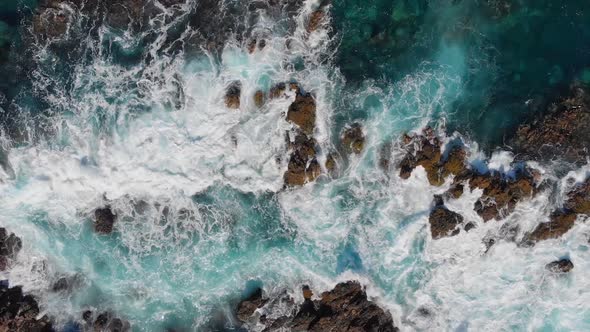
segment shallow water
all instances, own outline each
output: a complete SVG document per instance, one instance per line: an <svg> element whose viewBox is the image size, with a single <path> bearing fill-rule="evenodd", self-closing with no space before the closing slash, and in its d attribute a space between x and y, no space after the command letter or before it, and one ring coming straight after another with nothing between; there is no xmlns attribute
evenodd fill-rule
<svg viewBox="0 0 590 332"><path fill-rule="evenodd" d="M318 4L307 0L292 19L259 12L246 21L244 31L263 31L267 47L249 54L245 38L230 35L219 52L205 49L194 52L167 53L165 39L187 17L164 14L144 34L115 32L103 25L94 36L84 36L68 56L65 43L52 48L40 41L31 46L35 55L28 77L19 77L23 86L4 85L2 145L10 165L0 172L0 223L22 238L24 247L11 271L1 275L38 296L43 310L61 325L77 320L87 307L113 311L130 321L136 331L160 331L171 328L202 331L237 328L231 317L231 306L255 282L272 295L287 291L301 302L300 286L308 283L317 294L342 280L360 279L377 302L390 311L401 330L438 330L582 331L590 329L587 223L581 222L563 237L526 249L501 240L487 254L481 238L499 232L501 225L520 225L519 237L545 219L562 197L570 177L582 182L588 167L573 171L560 181L556 193L545 192L520 204L505 221L484 223L472 208L480 193L476 190L447 205L478 226L453 238L432 241L427 220L433 195L447 190L430 186L421 168L408 180L400 180L395 169L384 172L378 166L383 144L395 142L404 131L416 131L429 124L451 135L456 128L465 133L472 160L494 169L509 168L513 155L503 152L489 153L510 129L538 109L526 106L539 95L547 98L576 78L583 80L590 65L590 10L586 2L512 1L513 7L507 13L494 2L441 1L334 1L328 25L308 35L305 20ZM315 95L319 113L314 136L321 148L320 160L339 146L341 128L355 120L362 123L368 140L362 155L339 158L339 176L324 176L301 188L282 190L287 161L286 131L291 128L284 115L294 97L273 99L257 110L252 97L257 89L267 90L273 83L294 81ZM93 210L109 202L119 218L112 236L97 235L92 228ZM556 278L545 271L544 264L567 255L576 266L568 276ZM227 110L222 99L226 87L238 79L242 86L240 111ZM76 284L70 292L52 292L52 285L62 276L73 276ZM395 144L390 157L392 166L402 158ZM556 178L551 165L541 165L546 178ZM1 17L17 15L12 6L3 6ZM247 8L244 0L227 3L227 8ZM183 14L200 2L187 1Z"/></svg>

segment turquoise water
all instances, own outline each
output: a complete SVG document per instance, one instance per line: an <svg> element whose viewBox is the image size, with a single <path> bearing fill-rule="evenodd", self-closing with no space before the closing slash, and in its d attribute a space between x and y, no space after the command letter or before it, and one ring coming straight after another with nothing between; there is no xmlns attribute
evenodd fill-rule
<svg viewBox="0 0 590 332"><path fill-rule="evenodd" d="M169 52L162 36L173 36L191 17L162 14L146 33L125 33L104 27L95 34L80 39L75 30L62 43L46 46L42 40L26 47L35 56L25 59L17 47L1 46L2 40L26 44L27 4L0 3L0 48L10 55L0 70L5 73L23 70L16 84L8 78L0 79L3 133L1 142L13 171L0 172L0 223L22 237L24 248L12 270L4 276L39 297L42 307L61 326L79 319L83 309L109 310L130 321L135 331L160 331L170 328L201 331L238 329L231 308L252 285L261 285L271 297L287 290L299 301L301 284L309 284L317 295L342 280L360 279L379 304L390 311L401 330L547 330L588 330L590 326L587 229L583 222L561 240L521 249L513 243L500 242L485 256L481 238L499 231L500 223L484 223L472 209L476 191L448 204L479 227L450 239L432 241L427 223L432 197L447 190L430 186L423 171L406 180L399 179L395 168L385 172L378 167L384 145L397 141L401 133L432 125L451 135L455 129L465 134L474 159L485 159L515 125L540 109L527 105L541 105L574 80L588 81L590 62L590 7L583 1L342 1L329 5L331 27L307 35L305 20L315 3L307 1L294 18L266 13L251 16L240 31L264 34L267 47L250 55L245 37L229 36L222 51ZM251 98L256 90L293 80L315 95L319 110L315 135L322 159L329 151L339 151L340 131L354 120L362 123L368 141L362 155L338 157L339 175L325 176L301 188L283 190L287 151L284 134L290 127L283 117L292 99L270 100L259 110ZM534 199L518 205L515 212L503 222L531 230L556 200L543 192ZM106 236L92 232L93 209L109 202L118 216L114 234ZM554 279L544 273L544 264L563 255L571 256L576 268L568 277ZM223 102L224 89L237 79L243 85L240 111L227 110ZM77 280L69 292L51 292L52 285L63 275ZM395 144L389 156L393 166L401 157ZM504 162L506 154L495 154L490 167ZM188 1L183 12L188 15L197 2ZM246 8L246 2L233 1L231 8ZM587 172L585 167L569 177ZM555 176L547 167L545 177Z"/></svg>

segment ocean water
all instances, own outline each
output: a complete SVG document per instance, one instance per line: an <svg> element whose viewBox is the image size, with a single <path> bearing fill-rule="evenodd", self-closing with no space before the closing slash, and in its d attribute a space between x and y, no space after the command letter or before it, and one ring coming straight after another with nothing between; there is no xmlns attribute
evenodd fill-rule
<svg viewBox="0 0 590 332"><path fill-rule="evenodd" d="M53 43L30 39L29 24L36 2L0 0L0 100L1 114L0 225L22 237L23 249L11 270L0 275L37 296L42 308L61 328L79 319L84 309L109 310L130 321L134 331L195 330L238 330L231 307L255 284L272 296L286 291L301 302L300 286L308 283L317 295L343 280L360 279L376 302L390 311L402 331L586 331L590 329L589 226L581 221L564 237L527 248L501 240L488 253L481 239L501 232L502 225L520 226L519 239L548 216L574 182L584 181L589 166L558 175L552 165L538 165L543 177L557 181L556 186L518 204L514 212L501 222L484 222L472 208L482 191L476 190L446 204L478 227L468 233L433 241L427 223L433 195L445 192L450 184L432 188L420 167L406 181L398 177L394 164L404 156L394 143L389 155L393 168L384 172L378 165L384 146L396 142L402 133L432 125L449 141L461 137L469 147L471 163L509 172L513 155L500 149L507 134L573 81L590 84L590 6L587 1L340 1L327 4L325 22L319 29L308 34L307 21L319 1L288 2L296 9L248 10L248 0L221 1L218 5L225 16L219 22L220 48L173 49L169 39L189 39L193 32L185 26L203 7L203 1L186 0L178 12L163 11L140 31L118 31L103 25L86 34L84 16L76 17L64 38ZM322 164L329 152L340 151L340 134L346 123L360 122L368 140L361 155L339 154L337 175L324 175L301 188L283 189L283 176L288 162L285 113L295 96L269 100L258 110L252 97L259 88L266 91L275 83L293 81L315 96L318 112L314 137L318 142ZM113 234L104 236L92 230L93 210L108 203L119 216ZM545 263L568 256L576 266L570 274L556 278L544 270ZM235 81L241 82L241 109L227 110L223 100L225 89ZM248 34L265 36L265 48L248 53ZM68 292L52 292L52 285L63 276L74 281Z"/></svg>

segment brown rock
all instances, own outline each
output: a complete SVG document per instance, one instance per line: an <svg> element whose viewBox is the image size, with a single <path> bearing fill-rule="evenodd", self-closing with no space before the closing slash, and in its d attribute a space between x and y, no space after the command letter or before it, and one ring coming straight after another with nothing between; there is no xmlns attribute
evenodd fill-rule
<svg viewBox="0 0 590 332"><path fill-rule="evenodd" d="M243 300L238 304L237 311L237 318L243 322L247 322L257 309L264 306L268 300L263 298L262 293L262 289L257 288L252 295L250 295L247 299Z"/></svg>
<svg viewBox="0 0 590 332"><path fill-rule="evenodd" d="M568 232L574 225L578 215L564 212L555 212L550 218L550 222L541 223L534 229L532 233L528 234L525 238L524 243L532 243L540 241L559 237Z"/></svg>
<svg viewBox="0 0 590 332"><path fill-rule="evenodd" d="M347 153L351 153L360 154L364 147L365 141L365 137L363 132L362 127L359 123L354 123L343 131L341 138L342 145Z"/></svg>
<svg viewBox="0 0 590 332"><path fill-rule="evenodd" d="M416 167L421 166L425 169L430 183L434 185L438 185L442 184L439 175L439 164L442 156L441 151L441 144L437 137L429 139L428 137L420 135L412 137L407 135L403 136L403 142L405 143L406 155L402 160L400 164L400 176L403 180L409 178L412 172Z"/></svg>
<svg viewBox="0 0 590 332"><path fill-rule="evenodd" d="M286 84L284 83L277 83L270 89L269 96L271 99L275 99L281 97L282 95L283 97L286 90Z"/></svg>
<svg viewBox="0 0 590 332"><path fill-rule="evenodd" d="M463 223L463 217L457 213L449 210L445 207L441 197L439 196L435 196L435 207L431 212L429 218L431 233L433 239L439 239L445 237L454 236L459 234L460 230L458 226Z"/></svg>
<svg viewBox="0 0 590 332"><path fill-rule="evenodd" d="M116 220L116 216L111 210L110 206L105 206L107 207L96 209L95 212L95 220L94 225L96 233L106 234L110 234L113 230L114 224Z"/></svg>
<svg viewBox="0 0 590 332"><path fill-rule="evenodd" d="M225 103L226 107L233 109L239 109L240 105L241 86L241 82L234 82L227 88L225 96Z"/></svg>
<svg viewBox="0 0 590 332"><path fill-rule="evenodd" d="M316 10L311 14L307 28L307 32L312 32L316 30L320 27L324 20L325 16L325 14L323 10Z"/></svg>
<svg viewBox="0 0 590 332"><path fill-rule="evenodd" d="M316 106L314 98L309 94L297 94L295 101L291 104L288 110L287 116L287 120L292 123L298 126L303 133L307 135L312 135L315 127L316 115Z"/></svg>
<svg viewBox="0 0 590 332"><path fill-rule="evenodd" d="M264 93L260 90L259 90L257 91L256 91L253 98L254 98L254 102L257 107L260 108L264 105L265 99Z"/></svg>
<svg viewBox="0 0 590 332"><path fill-rule="evenodd" d="M585 87L572 87L568 96L551 104L540 118L534 119L531 123L520 126L510 142L511 146L524 158L531 158L539 160L546 160L556 158L562 158L567 161L577 163L585 163L588 153L587 148L590 144L590 95Z"/></svg>
<svg viewBox="0 0 590 332"><path fill-rule="evenodd" d="M581 214L590 214L590 178L584 182L574 187L574 189L568 194L568 198L564 204L564 209L571 211L572 213Z"/></svg>
<svg viewBox="0 0 590 332"><path fill-rule="evenodd" d="M293 143L290 143L291 153L287 171L284 176L284 181L285 185L290 187L295 186L300 186L313 181L321 174L321 168L316 158L316 152L315 147L316 143L314 139L302 134L298 134Z"/></svg>
<svg viewBox="0 0 590 332"><path fill-rule="evenodd" d="M39 6L37 9L32 21L33 33L38 36L45 39L52 39L61 37L67 32L70 21L70 17L66 11L61 6L61 2L54 1L56 2L48 2Z"/></svg>
<svg viewBox="0 0 590 332"><path fill-rule="evenodd" d="M547 270L548 270L554 273L560 273L560 274L569 272L574 268L574 264L568 259L560 259L562 260L555 261L550 263L545 266Z"/></svg>
<svg viewBox="0 0 590 332"><path fill-rule="evenodd" d="M333 155L329 153L326 159L325 166L328 172L333 173L336 169L336 161Z"/></svg>

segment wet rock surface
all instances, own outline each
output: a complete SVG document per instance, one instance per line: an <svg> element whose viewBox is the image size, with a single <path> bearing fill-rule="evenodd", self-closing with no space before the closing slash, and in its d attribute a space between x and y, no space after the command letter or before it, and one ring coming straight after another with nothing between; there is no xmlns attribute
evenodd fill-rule
<svg viewBox="0 0 590 332"><path fill-rule="evenodd" d="M284 182L286 186L300 186L316 179L321 173L321 168L316 158L316 142L314 139L302 134L298 134L293 142L289 142L291 153L287 170L284 176Z"/></svg>
<svg viewBox="0 0 590 332"><path fill-rule="evenodd" d="M287 330L298 331L374 331L384 332L398 331L398 328L394 326L392 316L373 302L369 300L363 287L357 281L348 281L337 285L330 291L322 293L319 300L313 300L313 295L308 287L303 288L304 301L291 317L283 316L271 319L272 314L261 316L258 322L266 327L265 331ZM253 301L249 300L247 305L240 304L238 308L258 305L257 309L265 306L258 297ZM246 323L251 317L242 316L240 320Z"/></svg>
<svg viewBox="0 0 590 332"><path fill-rule="evenodd" d="M572 87L568 96L551 104L543 115L526 124L520 126L509 143L522 159L547 160L559 158L572 163L584 163L588 154L588 146L590 146L590 95L587 88L577 87Z"/></svg>
<svg viewBox="0 0 590 332"><path fill-rule="evenodd" d="M464 218L459 214L450 210L445 207L442 197L438 196L435 196L435 205L430 214L429 219L432 239L439 239L445 237L454 236L459 234L460 230L459 226L463 223Z"/></svg>
<svg viewBox="0 0 590 332"><path fill-rule="evenodd" d="M422 135L404 135L402 139L402 144L406 153L399 166L400 170L399 176L404 179L409 178L416 167L421 166L425 169L430 184L437 186L441 186L449 175L457 175L466 170L466 154L464 150L461 146L452 146L447 154L443 154L442 147L442 141L437 137L432 129L427 127Z"/></svg>
<svg viewBox="0 0 590 332"><path fill-rule="evenodd" d="M545 268L550 271L554 273L567 273L571 271L574 267L574 264L568 259L559 259L561 260L554 261L546 265Z"/></svg>
<svg viewBox="0 0 590 332"><path fill-rule="evenodd" d="M110 234L113 230L116 219L116 215L112 211L110 205L105 207L96 209L94 213L95 219L94 223L94 227L96 232L102 234Z"/></svg>
<svg viewBox="0 0 590 332"><path fill-rule="evenodd" d="M109 312L96 313L91 310L87 310L82 313L83 330L88 331L95 331L118 332L126 332L131 330L131 326L127 321L117 317L113 313Z"/></svg>
<svg viewBox="0 0 590 332"><path fill-rule="evenodd" d="M22 243L21 239L14 234L9 232L4 228L0 227L0 271L4 271L8 269L13 260L16 259L16 256L22 248Z"/></svg>
<svg viewBox="0 0 590 332"><path fill-rule="evenodd" d="M51 323L46 316L37 319L40 312L36 300L30 295L24 295L21 287L17 286L13 287L9 287L6 283L0 283L0 331L32 332L30 331L47 332L54 331Z"/></svg>
<svg viewBox="0 0 590 332"><path fill-rule="evenodd" d="M226 90L225 97L225 106L231 109L239 109L240 107L241 86L240 82L232 82Z"/></svg>
<svg viewBox="0 0 590 332"><path fill-rule="evenodd" d="M562 209L555 210L551 215L549 222L540 223L533 231L525 236L524 242L529 245L539 241L557 238L567 233L574 225L579 215L588 215L590 212L590 179L586 179L583 183L577 185L568 193Z"/></svg>
<svg viewBox="0 0 590 332"><path fill-rule="evenodd" d="M353 123L352 125L346 127L343 132L341 136L341 142L345 152L350 153L359 154L363 151L365 143L365 136L361 124L357 123Z"/></svg>
<svg viewBox="0 0 590 332"><path fill-rule="evenodd" d="M295 100L290 106L288 110L287 116L287 120L292 123L298 126L298 127L304 134L308 135L312 135L315 127L316 115L316 104L314 99L312 95L308 93L305 94L297 93Z"/></svg>

